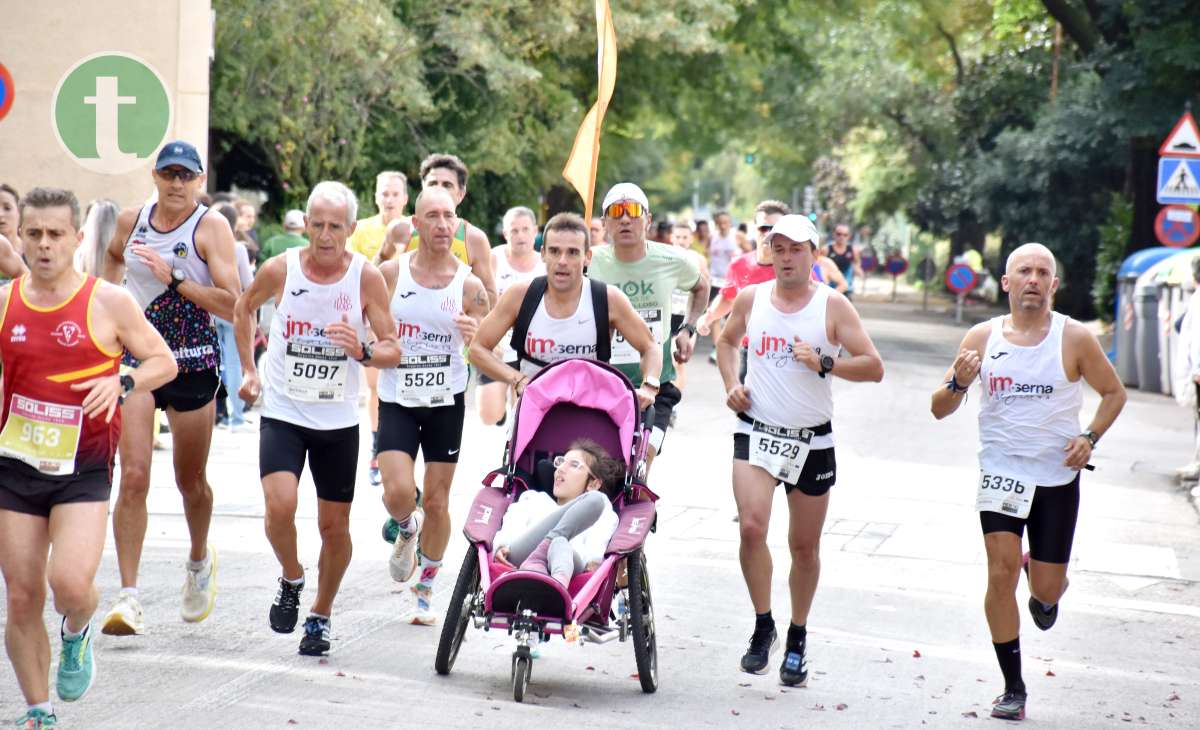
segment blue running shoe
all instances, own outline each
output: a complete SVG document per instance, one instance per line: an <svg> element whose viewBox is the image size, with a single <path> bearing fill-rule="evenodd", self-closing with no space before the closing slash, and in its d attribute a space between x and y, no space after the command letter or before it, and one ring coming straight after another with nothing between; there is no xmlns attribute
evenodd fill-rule
<svg viewBox="0 0 1200 730"><path fill-rule="evenodd" d="M65 637L65 617L59 634L63 636L56 686L58 695L63 701L72 702L82 698L93 684L96 674L92 638L92 628L90 623L79 636L72 638Z"/></svg>
<svg viewBox="0 0 1200 730"><path fill-rule="evenodd" d="M25 715L17 720L16 727L22 730L42 730L45 728L53 728L57 727L56 715L48 713L40 709L34 708L29 710Z"/></svg>

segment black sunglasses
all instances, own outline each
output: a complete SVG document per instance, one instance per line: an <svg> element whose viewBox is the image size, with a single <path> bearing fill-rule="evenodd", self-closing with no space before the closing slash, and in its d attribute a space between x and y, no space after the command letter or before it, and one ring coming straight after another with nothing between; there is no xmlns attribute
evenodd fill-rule
<svg viewBox="0 0 1200 730"><path fill-rule="evenodd" d="M186 183L195 179L199 174L195 172L184 168L165 168L156 172L159 176L167 180L173 180L177 179Z"/></svg>

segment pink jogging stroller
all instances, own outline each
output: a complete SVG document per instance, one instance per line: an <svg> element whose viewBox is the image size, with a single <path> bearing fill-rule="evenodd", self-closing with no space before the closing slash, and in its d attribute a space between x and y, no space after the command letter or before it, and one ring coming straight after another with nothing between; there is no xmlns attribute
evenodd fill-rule
<svg viewBox="0 0 1200 730"><path fill-rule="evenodd" d="M515 420L503 467L488 474L470 509L464 532L470 543L445 618L435 660L435 670L443 676L450 673L469 624L484 630L503 630L518 639L510 667L515 701L523 701L531 675L533 645L554 635L603 643L613 638L632 639L640 684L645 693L655 692L658 684L656 636L649 580L642 546L655 521L657 497L643 484L649 422L639 418L636 394L630 381L614 367L593 360L570 359L547 366L531 379L515 409ZM620 521L597 570L576 575L566 591L549 576L511 568L492 559L492 543L507 509L527 488L552 492L554 456L563 454L571 442L586 435L626 466L626 478L610 498ZM627 587L617 586L623 560L627 565Z"/></svg>

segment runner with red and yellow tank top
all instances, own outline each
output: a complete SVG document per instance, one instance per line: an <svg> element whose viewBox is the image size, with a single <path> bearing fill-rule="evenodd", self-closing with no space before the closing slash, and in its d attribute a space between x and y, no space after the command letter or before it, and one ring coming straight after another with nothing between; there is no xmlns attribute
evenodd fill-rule
<svg viewBox="0 0 1200 730"><path fill-rule="evenodd" d="M78 200L69 191L37 188L21 199L21 236L30 265L29 273L0 289L0 364L3 368L3 406L0 410L0 566L6 582L6 640L8 653L28 708L18 726L35 729L53 726L56 720L49 698L49 644L43 620L46 585L53 591L55 608L63 614L61 655L57 672L57 693L64 702L78 700L90 687L95 676L91 622L99 597L93 582L103 549L114 458L121 428L118 404L131 392L149 392L174 378L177 370L171 351L128 292L73 269L73 257L81 239ZM131 353L141 364L122 376L118 369L122 351Z"/></svg>

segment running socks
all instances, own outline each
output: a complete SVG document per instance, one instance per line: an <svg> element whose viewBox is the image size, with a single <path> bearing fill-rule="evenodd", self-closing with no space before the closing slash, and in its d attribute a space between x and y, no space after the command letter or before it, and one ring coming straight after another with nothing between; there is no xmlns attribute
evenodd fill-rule
<svg viewBox="0 0 1200 730"><path fill-rule="evenodd" d="M408 517L396 523L398 527L401 538L402 537L406 540L412 538L413 516L411 513Z"/></svg>
<svg viewBox="0 0 1200 730"><path fill-rule="evenodd" d="M786 645L789 650L798 650L806 642L806 625L797 625L794 623L790 623L787 636L787 641Z"/></svg>
<svg viewBox="0 0 1200 730"><path fill-rule="evenodd" d="M766 613L756 614L756 631L766 631L774 628L775 624L770 609Z"/></svg>
<svg viewBox="0 0 1200 730"><path fill-rule="evenodd" d="M1005 692L1014 691L1024 693L1026 689L1021 676L1021 661L1019 637L1007 642L993 644L995 651L1005 682Z"/></svg>
<svg viewBox="0 0 1200 730"><path fill-rule="evenodd" d="M45 702L28 705L27 708L30 711L40 710L47 715L54 715L51 701L47 701Z"/></svg>
<svg viewBox="0 0 1200 730"><path fill-rule="evenodd" d="M421 571L420 578L415 587L419 600L419 604L423 601L427 602L425 606L418 606L424 610L428 610L429 597L431 597L433 584L442 564L442 560L434 560L419 550L418 555Z"/></svg>

